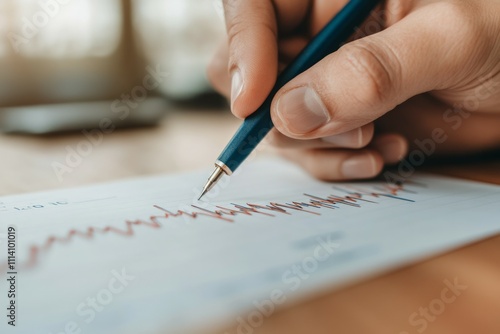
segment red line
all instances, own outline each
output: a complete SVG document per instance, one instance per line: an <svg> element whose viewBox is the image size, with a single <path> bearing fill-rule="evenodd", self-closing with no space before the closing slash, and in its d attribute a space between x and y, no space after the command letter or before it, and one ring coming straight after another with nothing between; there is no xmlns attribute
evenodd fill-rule
<svg viewBox="0 0 500 334"><path fill-rule="evenodd" d="M324 208L333 209L332 205L337 204L342 204L351 206L360 207L358 201L377 203L362 198L368 196L376 198L390 194L394 196L398 194L402 187L392 187L387 189L388 193L368 192L349 192L344 196L330 196L323 198L305 194L306 196L310 197L307 202L294 202L285 204L281 203L271 202L267 205L263 205L247 203L246 206L236 204L232 204L235 209L217 206L217 210L212 211L193 205L198 211L189 212L181 210L176 212L172 212L157 205L153 206L164 213L161 215L154 215L149 217L149 221L140 220L130 221L125 221L125 229L121 229L111 226L107 226L102 228L96 227L89 227L83 231L72 229L64 236L60 237L52 235L48 237L42 245L34 245L30 247L30 252L28 260L20 267L32 268L36 266L39 262L40 255L49 251L55 243L66 244L77 236L88 240L93 239L96 234L106 234L111 233L126 237L132 237L134 234L134 226L142 226L154 229L162 228L159 219L166 219L184 216L194 219L203 216L220 220L231 223L235 221L227 216L233 217L239 214L250 216L258 214L274 217L274 212L291 215L286 209L317 215L321 214L313 211L306 210L305 207L311 207L317 209ZM6 272L8 267L6 262L0 268L0 272ZM394 199L401 199L403 198L390 197Z"/></svg>

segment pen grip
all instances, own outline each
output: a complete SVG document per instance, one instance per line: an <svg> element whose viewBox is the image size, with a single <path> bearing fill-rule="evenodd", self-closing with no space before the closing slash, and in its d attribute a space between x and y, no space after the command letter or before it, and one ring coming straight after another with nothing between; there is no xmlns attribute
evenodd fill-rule
<svg viewBox="0 0 500 334"><path fill-rule="evenodd" d="M246 118L218 159L234 172L239 166L251 153L273 127L270 112L271 103L275 95L283 86L294 78L314 65L329 54L338 50L349 38L355 31L356 27L360 26L379 2L379 0L351 0L310 42L296 58L285 69L278 77L274 87L268 97L260 107L253 114Z"/></svg>

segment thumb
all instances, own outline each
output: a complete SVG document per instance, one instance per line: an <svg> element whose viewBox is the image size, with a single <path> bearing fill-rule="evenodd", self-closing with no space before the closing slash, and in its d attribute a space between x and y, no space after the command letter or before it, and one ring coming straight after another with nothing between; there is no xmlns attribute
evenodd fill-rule
<svg viewBox="0 0 500 334"><path fill-rule="evenodd" d="M328 56L284 86L276 95L272 103L271 113L274 124L279 131L290 137L301 139L310 139L331 136L358 128L373 121L411 97L424 92L449 87L454 83L458 82L460 73L469 73L465 59L470 59L465 50L464 45L474 46L473 29L467 29L468 25L461 10L444 3L422 7L394 25L381 32L347 44L338 51Z"/></svg>

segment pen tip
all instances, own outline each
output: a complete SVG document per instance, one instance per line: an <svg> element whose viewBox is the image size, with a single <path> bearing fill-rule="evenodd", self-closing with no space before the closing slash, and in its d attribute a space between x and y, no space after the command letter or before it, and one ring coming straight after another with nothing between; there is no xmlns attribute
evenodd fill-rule
<svg viewBox="0 0 500 334"><path fill-rule="evenodd" d="M215 171L212 174L209 178L202 191L200 197L199 195L198 201L209 191L210 191L222 176L224 172L220 167L216 167Z"/></svg>
<svg viewBox="0 0 500 334"><path fill-rule="evenodd" d="M200 195L198 199L199 202L205 194L205 191L203 191Z"/></svg>

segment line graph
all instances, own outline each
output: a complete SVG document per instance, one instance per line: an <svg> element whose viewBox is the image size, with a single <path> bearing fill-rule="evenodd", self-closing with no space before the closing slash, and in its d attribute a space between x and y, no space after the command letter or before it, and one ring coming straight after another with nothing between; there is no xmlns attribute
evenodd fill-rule
<svg viewBox="0 0 500 334"><path fill-rule="evenodd" d="M402 185L384 185L367 190L357 188L353 186L333 187L337 192L341 192L341 195L329 195L325 197L304 193L305 200L281 203L277 202L269 202L265 204L246 203L245 205L233 203L229 207L217 206L211 210L192 204L193 210L179 210L173 211L166 209L159 205L153 205L153 208L162 214L153 214L147 219L125 220L122 228L111 226L98 227L90 226L83 230L75 229L69 229L67 233L61 236L50 235L40 244L34 244L29 247L29 255L27 260L21 264L21 268L31 269L36 267L40 261L41 255L48 253L55 244L68 244L76 237L88 240L93 239L97 235L104 235L111 234L123 237L134 237L136 227L142 227L153 229L159 229L163 226L161 222L181 217L195 220L201 216L228 223L234 223L237 215L243 215L247 216L262 215L273 218L277 214L291 215L298 212L314 215L321 215L320 209L340 209L342 205L361 209L363 203L377 204L376 199L383 198L414 203L414 200L399 196L400 192L410 192ZM0 265L0 272L7 272L7 262Z"/></svg>

